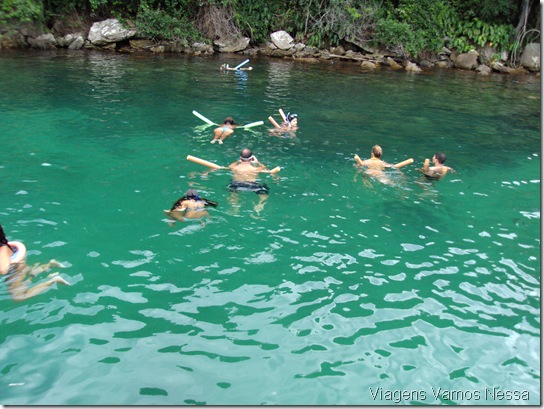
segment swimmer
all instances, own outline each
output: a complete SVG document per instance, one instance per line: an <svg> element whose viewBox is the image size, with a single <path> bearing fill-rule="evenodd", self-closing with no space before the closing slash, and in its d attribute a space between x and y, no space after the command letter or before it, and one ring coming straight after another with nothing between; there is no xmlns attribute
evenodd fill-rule
<svg viewBox="0 0 544 409"><path fill-rule="evenodd" d="M363 161L359 162L360 165L366 168L366 174L370 176L375 178L380 181L387 184L392 184L391 180L387 177L383 171L390 168L394 168L394 165L388 163L382 160L381 157L383 152L381 147L378 144L372 147L371 153L371 157Z"/></svg>
<svg viewBox="0 0 544 409"><path fill-rule="evenodd" d="M198 193L195 189L190 189L186 191L185 196L184 196L175 202L170 210L164 210L165 214L172 218L181 222L185 221L185 219L201 219L210 215L206 210L207 206L217 207L218 203L200 197Z"/></svg>
<svg viewBox="0 0 544 409"><path fill-rule="evenodd" d="M219 144L223 144L223 140L229 136L234 133L234 128L236 127L236 123L232 117L226 117L222 125L215 129L214 130L214 139L210 143L218 142Z"/></svg>
<svg viewBox="0 0 544 409"><path fill-rule="evenodd" d="M241 68L230 67L229 64L225 63L220 66L220 69L224 71L228 70L237 71L250 71L254 68L253 67Z"/></svg>
<svg viewBox="0 0 544 409"><path fill-rule="evenodd" d="M49 263L41 265L37 263L32 267L28 266L25 261L26 249L22 243L14 242L8 242L3 229L0 224L0 275L5 276L5 280L8 285L8 289L14 301L22 301L28 299L41 293L55 283L71 285L57 274L59 272L51 274L47 277L51 277L48 281L41 283L29 288L28 284L33 277L52 268L63 267L60 263L55 260L50 260Z"/></svg>
<svg viewBox="0 0 544 409"><path fill-rule="evenodd" d="M444 165L446 159L446 155L441 152L437 152L433 157L433 166L429 167L429 161L430 160L426 159L423 169L416 168L416 170L424 174L427 179L434 180L441 180L448 172L452 173L456 173L453 169L449 167Z"/></svg>
<svg viewBox="0 0 544 409"><path fill-rule="evenodd" d="M297 130L298 128L298 115L289 113L286 116L286 120L283 125L285 127L292 131Z"/></svg>
<svg viewBox="0 0 544 409"><path fill-rule="evenodd" d="M229 167L233 172L233 180L229 183L228 188L231 192L248 191L254 192L259 195L259 204L254 207L258 214L264 207L264 203L268 197L269 187L265 184L260 184L257 180L260 173L268 173L273 174L281 169L278 167L270 170L255 157L250 149L246 148L241 151L239 160L232 163Z"/></svg>
<svg viewBox="0 0 544 409"><path fill-rule="evenodd" d="M289 113L286 116L281 109L279 111L283 120L283 122L280 126L271 116L267 119L274 125L274 129L270 130L270 134L285 134L286 137L290 136L294 136L294 132L298 129L298 115Z"/></svg>

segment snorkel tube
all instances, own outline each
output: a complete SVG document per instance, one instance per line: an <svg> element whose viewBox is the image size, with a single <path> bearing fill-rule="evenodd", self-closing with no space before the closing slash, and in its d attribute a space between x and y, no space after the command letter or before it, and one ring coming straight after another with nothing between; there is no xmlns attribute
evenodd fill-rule
<svg viewBox="0 0 544 409"><path fill-rule="evenodd" d="M10 257L10 262L13 263L21 263L24 259L26 255L26 249L25 245L21 242L17 241L12 241L7 243L11 248L15 248L13 253Z"/></svg>

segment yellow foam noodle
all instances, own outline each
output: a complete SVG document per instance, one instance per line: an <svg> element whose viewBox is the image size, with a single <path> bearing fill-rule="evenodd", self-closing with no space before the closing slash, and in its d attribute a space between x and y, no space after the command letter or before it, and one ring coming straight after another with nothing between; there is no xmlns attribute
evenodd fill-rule
<svg viewBox="0 0 544 409"><path fill-rule="evenodd" d="M414 162L413 158L410 158L406 160L398 163L394 165L396 168L400 168L413 163Z"/></svg>
<svg viewBox="0 0 544 409"><path fill-rule="evenodd" d="M203 159L198 158L191 155L187 155L187 160L191 161L195 163L199 164L215 169L223 169L224 167L211 162L207 161Z"/></svg>
<svg viewBox="0 0 544 409"><path fill-rule="evenodd" d="M364 166L364 164L360 157L356 154L354 157L354 158L356 161L360 166Z"/></svg>
<svg viewBox="0 0 544 409"><path fill-rule="evenodd" d="M280 125L276 122L272 116L269 116L268 118L270 122L275 126L273 127L280 128Z"/></svg>

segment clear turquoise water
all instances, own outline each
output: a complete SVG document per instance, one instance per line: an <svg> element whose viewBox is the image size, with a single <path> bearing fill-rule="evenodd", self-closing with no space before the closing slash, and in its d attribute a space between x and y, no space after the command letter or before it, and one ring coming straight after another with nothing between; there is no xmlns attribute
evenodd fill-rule
<svg viewBox="0 0 544 409"><path fill-rule="evenodd" d="M306 64L275 59L252 59L252 73L222 73L218 68L225 61L235 66L240 57L137 56L84 53L5 53L0 54L0 118L2 186L0 220L11 240L25 241L29 264L56 258L68 266L60 272L73 286L54 288L30 300L14 304L3 282L0 286L0 403L10 405L352 404L359 405L402 403L540 404L540 193L541 189L540 82L535 76L483 76L452 70L413 75L395 71L361 72L354 64ZM212 171L184 159L189 154L227 166L247 145L264 164L283 167L277 178L263 178L272 190L262 213L253 211L259 196L242 192L235 203L226 188L231 176L228 171ZM162 213L191 186L220 203L204 226L197 222L169 224ZM368 157L373 144L382 145L385 160L395 163L413 156L415 163L393 175L394 187L366 181L354 166L353 154ZM209 144L212 131L190 112L194 109L217 123L230 114L241 124L261 120L267 124L249 131L239 130L221 146ZM444 151L456 173L436 184L420 184L417 168L437 151ZM267 135L269 114L279 120L278 108L300 114L297 138L281 138ZM508 399L492 394L493 388L511 392Z"/></svg>

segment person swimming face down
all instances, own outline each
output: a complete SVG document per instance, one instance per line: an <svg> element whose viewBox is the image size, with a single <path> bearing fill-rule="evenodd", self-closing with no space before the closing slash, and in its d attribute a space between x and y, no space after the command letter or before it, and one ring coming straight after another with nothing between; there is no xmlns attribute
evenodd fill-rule
<svg viewBox="0 0 544 409"><path fill-rule="evenodd" d="M200 197L198 193L195 189L188 189L185 194L185 198L188 200L200 200Z"/></svg>

